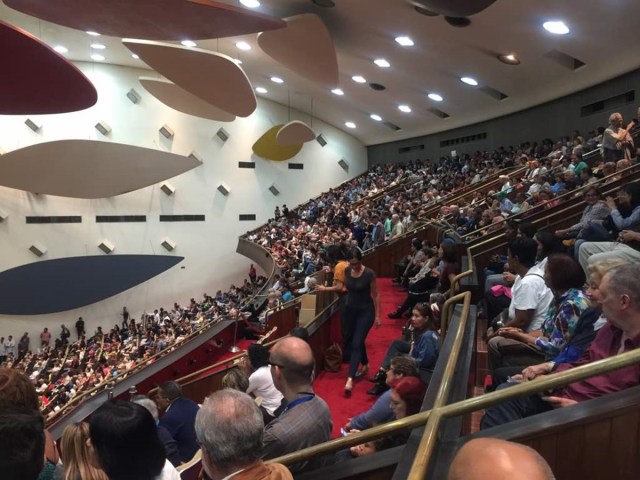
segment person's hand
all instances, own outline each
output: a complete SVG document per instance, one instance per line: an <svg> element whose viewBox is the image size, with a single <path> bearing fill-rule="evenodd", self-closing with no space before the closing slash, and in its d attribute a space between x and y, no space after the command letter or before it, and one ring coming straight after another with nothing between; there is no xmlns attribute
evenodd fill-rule
<svg viewBox="0 0 640 480"><path fill-rule="evenodd" d="M324 272L329 273L331 272L331 268L328 266L324 266L323 269Z"/></svg>
<svg viewBox="0 0 640 480"><path fill-rule="evenodd" d="M513 273L509 272L504 272L503 275L503 279L507 285L513 285L513 284L515 281L515 276Z"/></svg>
<svg viewBox="0 0 640 480"><path fill-rule="evenodd" d="M342 427L344 431L349 432L351 431L351 425L350 421L352 419L349 419L349 421Z"/></svg>
<svg viewBox="0 0 640 480"><path fill-rule="evenodd" d="M543 375L550 373L551 369L551 364L548 362L544 363L527 367L522 371L522 375L525 380L532 380L537 377Z"/></svg>
<svg viewBox="0 0 640 480"><path fill-rule="evenodd" d="M614 199L610 196L609 196L607 197L606 197L605 201L610 210L614 210L618 208L617 207Z"/></svg>
<svg viewBox="0 0 640 480"><path fill-rule="evenodd" d="M568 407L574 405L578 403L577 401L557 396L543 396L542 399L548 403L554 408L563 408Z"/></svg>
<svg viewBox="0 0 640 480"><path fill-rule="evenodd" d="M517 374L509 377L508 381L515 383L520 382L526 381L526 378L521 374Z"/></svg>
<svg viewBox="0 0 640 480"><path fill-rule="evenodd" d="M560 229L555 231L555 235L558 237L564 237L568 230L569 229Z"/></svg>
<svg viewBox="0 0 640 480"><path fill-rule="evenodd" d="M624 230L620 232L618 237L619 241L625 242L625 243L630 241L637 240L639 236L638 233L630 230Z"/></svg>
<svg viewBox="0 0 640 480"><path fill-rule="evenodd" d="M376 328L380 328L382 325L382 323L379 317L377 317L375 321Z"/></svg>
<svg viewBox="0 0 640 480"><path fill-rule="evenodd" d="M519 334L523 333L521 329L513 327L503 327L498 330L497 334L506 338L515 338L520 335Z"/></svg>

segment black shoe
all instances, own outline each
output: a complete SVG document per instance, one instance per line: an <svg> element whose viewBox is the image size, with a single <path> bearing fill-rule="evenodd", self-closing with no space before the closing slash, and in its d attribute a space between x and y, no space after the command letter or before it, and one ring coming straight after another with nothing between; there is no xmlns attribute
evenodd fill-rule
<svg viewBox="0 0 640 480"><path fill-rule="evenodd" d="M378 370L378 371L374 376L367 379L371 382L376 383L380 383L386 380L386 371L382 370Z"/></svg>
<svg viewBox="0 0 640 480"><path fill-rule="evenodd" d="M372 395L379 395L383 393L389 389L389 388L386 384L378 383L378 384L368 391L367 390L367 394Z"/></svg>
<svg viewBox="0 0 640 480"><path fill-rule="evenodd" d="M401 318L402 314L402 313L396 310L397 311L392 312L387 315L389 319L397 319Z"/></svg>

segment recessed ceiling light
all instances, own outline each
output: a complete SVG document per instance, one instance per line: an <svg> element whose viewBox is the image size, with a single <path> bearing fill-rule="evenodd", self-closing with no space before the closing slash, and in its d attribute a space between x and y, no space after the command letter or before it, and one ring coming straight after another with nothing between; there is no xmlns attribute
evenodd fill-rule
<svg viewBox="0 0 640 480"><path fill-rule="evenodd" d="M256 89L255 89L257 93L266 94L268 92L266 88L262 87L256 87Z"/></svg>
<svg viewBox="0 0 640 480"><path fill-rule="evenodd" d="M196 47L197 45L197 43L191 40L185 40L181 41L181 43L183 46L191 48L192 47Z"/></svg>
<svg viewBox="0 0 640 480"><path fill-rule="evenodd" d="M388 68L390 67L390 63L385 59L382 58L374 60L374 63L379 67L384 68Z"/></svg>
<svg viewBox="0 0 640 480"><path fill-rule="evenodd" d="M139 55L138 55L134 53L131 56L132 58L137 60L138 59L140 58Z"/></svg>
<svg viewBox="0 0 640 480"><path fill-rule="evenodd" d="M246 7L251 8L256 8L260 6L260 2L257 0L240 0L240 3Z"/></svg>
<svg viewBox="0 0 640 480"><path fill-rule="evenodd" d="M360 75L356 75L352 77L352 80L357 83L366 83L366 79L362 76Z"/></svg>
<svg viewBox="0 0 640 480"><path fill-rule="evenodd" d="M238 59L239 58L234 58L233 60L237 65L241 65L243 63L242 60Z"/></svg>
<svg viewBox="0 0 640 480"><path fill-rule="evenodd" d="M100 36L100 33L93 31L86 31L87 34L91 36Z"/></svg>
<svg viewBox="0 0 640 480"><path fill-rule="evenodd" d="M242 41L236 43L236 47L241 50L248 51L246 50L251 50L251 46L246 42Z"/></svg>
<svg viewBox="0 0 640 480"><path fill-rule="evenodd" d="M498 60L502 62L503 63L510 65L518 65L520 64L520 60L513 54L503 54L497 56Z"/></svg>
<svg viewBox="0 0 640 480"><path fill-rule="evenodd" d="M411 110L410 106L406 105L399 105L398 108L401 111L405 113L411 113L412 110Z"/></svg>
<svg viewBox="0 0 640 480"><path fill-rule="evenodd" d="M467 85L476 86L478 85L478 83L474 78L470 77L461 77L460 80Z"/></svg>
<svg viewBox="0 0 640 480"><path fill-rule="evenodd" d="M343 90L339 88L334 88L336 89L332 89L331 92L336 95L340 96L344 95L344 94Z"/></svg>
<svg viewBox="0 0 640 480"><path fill-rule="evenodd" d="M382 117L376 114L371 114L370 117L372 119L379 122L380 121L382 121Z"/></svg>
<svg viewBox="0 0 640 480"><path fill-rule="evenodd" d="M443 101L443 97L440 95L436 93L429 93L427 97L434 101L439 102Z"/></svg>
<svg viewBox="0 0 640 480"><path fill-rule="evenodd" d="M66 47L59 45L58 45L54 47L54 50L59 53L63 54L68 52L68 50Z"/></svg>
<svg viewBox="0 0 640 480"><path fill-rule="evenodd" d="M414 46L414 42L413 41L410 37L406 36L399 36L395 38L395 41L402 46Z"/></svg>
<svg viewBox="0 0 640 480"><path fill-rule="evenodd" d="M89 46L93 49L96 49L101 50L106 49L106 46L102 44L98 43L94 43Z"/></svg>
<svg viewBox="0 0 640 480"><path fill-rule="evenodd" d="M104 61L105 59L106 58L102 55L98 54L92 54L91 57L92 60L97 61Z"/></svg>
<svg viewBox="0 0 640 480"><path fill-rule="evenodd" d="M271 77L271 81L275 83L280 84L284 83L284 80L281 78L276 76L272 76L274 77Z"/></svg>
<svg viewBox="0 0 640 480"><path fill-rule="evenodd" d="M571 31L566 24L562 21L555 20L553 21L548 21L543 24L544 29L551 33L561 35L567 34Z"/></svg>
<svg viewBox="0 0 640 480"><path fill-rule="evenodd" d="M356 124L354 122L348 121L346 123L345 121L345 126L349 128L354 129L356 128Z"/></svg>

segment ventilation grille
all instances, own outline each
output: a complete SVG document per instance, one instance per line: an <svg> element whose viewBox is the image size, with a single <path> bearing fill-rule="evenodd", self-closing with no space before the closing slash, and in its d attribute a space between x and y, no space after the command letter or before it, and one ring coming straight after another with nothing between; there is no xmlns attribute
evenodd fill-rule
<svg viewBox="0 0 640 480"><path fill-rule="evenodd" d="M240 214L239 217L239 221L255 221L256 219L256 215L254 214Z"/></svg>
<svg viewBox="0 0 640 480"><path fill-rule="evenodd" d="M205 215L201 215L195 214L197 215L160 215L159 220L161 222L188 222L201 221L205 221Z"/></svg>
<svg viewBox="0 0 640 480"><path fill-rule="evenodd" d="M400 131L402 130L401 127L400 127L393 123L392 122L384 121L383 124L386 127L394 131Z"/></svg>
<svg viewBox="0 0 640 480"><path fill-rule="evenodd" d="M402 147L398 149L398 154L402 154L410 152L420 151L424 150L424 145L414 145L412 146Z"/></svg>
<svg viewBox="0 0 640 480"><path fill-rule="evenodd" d="M450 117L450 115L443 111L436 108L428 108L427 111L438 117L442 119L445 119Z"/></svg>
<svg viewBox="0 0 640 480"><path fill-rule="evenodd" d="M456 145L484 140L487 138L487 133L480 133L478 134L450 139L444 140L440 142L440 148Z"/></svg>
<svg viewBox="0 0 640 480"><path fill-rule="evenodd" d="M303 170L304 168L304 164L300 163L289 163L288 166L289 169L298 170Z"/></svg>
<svg viewBox="0 0 640 480"><path fill-rule="evenodd" d="M49 224L76 223L82 223L82 216L26 216L26 224Z"/></svg>
<svg viewBox="0 0 640 480"><path fill-rule="evenodd" d="M635 99L635 89L627 92L598 101L581 107L580 112L581 117L587 116L604 111L609 111L626 104L634 103Z"/></svg>
<svg viewBox="0 0 640 480"><path fill-rule="evenodd" d="M545 57L566 68L573 71L577 70L586 65L586 63L566 53L560 51L556 49L554 49L544 54L544 58Z"/></svg>
<svg viewBox="0 0 640 480"><path fill-rule="evenodd" d="M479 88L479 90L488 95L500 101L504 100L508 98L509 98L508 95L493 88L488 86L484 86Z"/></svg>
<svg viewBox="0 0 640 480"><path fill-rule="evenodd" d="M244 168L255 169L255 163L253 162L238 162L238 168Z"/></svg>
<svg viewBox="0 0 640 480"><path fill-rule="evenodd" d="M146 215L132 215L110 216L106 216L96 216L96 223L121 223L142 222L146 222Z"/></svg>

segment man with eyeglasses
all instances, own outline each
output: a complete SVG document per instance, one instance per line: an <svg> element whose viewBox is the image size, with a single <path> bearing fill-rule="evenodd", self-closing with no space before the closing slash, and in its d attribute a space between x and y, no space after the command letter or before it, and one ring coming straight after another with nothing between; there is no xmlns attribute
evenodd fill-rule
<svg viewBox="0 0 640 480"><path fill-rule="evenodd" d="M327 403L313 392L312 383L315 366L313 353L308 343L299 338L289 336L284 338L271 348L269 362L274 385L285 397L287 405L282 414L265 427L263 436L265 459L270 459L309 447L330 440L333 422ZM322 467L327 463L327 457L316 457L303 462L288 466L291 472L296 473Z"/></svg>

